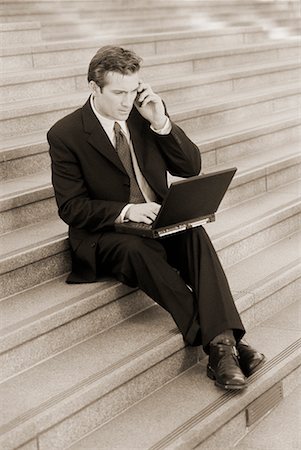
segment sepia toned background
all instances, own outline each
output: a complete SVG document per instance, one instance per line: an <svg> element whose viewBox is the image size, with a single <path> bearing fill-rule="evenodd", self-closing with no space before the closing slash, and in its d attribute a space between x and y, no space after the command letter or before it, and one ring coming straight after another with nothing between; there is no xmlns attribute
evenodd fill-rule
<svg viewBox="0 0 301 450"><path fill-rule="evenodd" d="M287 450L300 448L300 277L301 269L300 216L301 206L300 161L300 97L301 91L300 2L295 0L3 0L0 6L1 61L0 110L1 147L0 154L0 278L1 282L0 323L1 380L0 389L0 448L4 450L136 450L190 449ZM186 347L170 316L141 292L108 278L94 284L68 285L64 282L71 267L66 225L58 218L51 181L46 131L60 118L82 105L89 95L86 77L88 63L98 48L107 44L116 44L133 49L143 58L143 77L165 101L170 115L198 145L202 156L204 172L236 166L238 171L222 204L215 223L205 225L225 268L250 343L267 355L267 364L248 380L248 389L242 393L220 391L206 376L207 357L198 349Z"/></svg>

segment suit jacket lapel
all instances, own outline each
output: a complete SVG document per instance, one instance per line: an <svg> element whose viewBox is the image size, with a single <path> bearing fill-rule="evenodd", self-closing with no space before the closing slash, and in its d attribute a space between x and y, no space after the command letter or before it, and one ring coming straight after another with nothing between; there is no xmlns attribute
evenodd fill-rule
<svg viewBox="0 0 301 450"><path fill-rule="evenodd" d="M82 109L82 114L84 131L88 134L87 141L98 151L109 160L117 167L123 172L126 173L123 165L120 160L116 151L106 133L96 117L91 107L89 98L85 104Z"/></svg>

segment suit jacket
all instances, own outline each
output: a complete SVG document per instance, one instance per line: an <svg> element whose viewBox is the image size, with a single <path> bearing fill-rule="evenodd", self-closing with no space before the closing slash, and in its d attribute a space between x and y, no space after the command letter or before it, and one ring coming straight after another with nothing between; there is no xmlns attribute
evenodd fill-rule
<svg viewBox="0 0 301 450"><path fill-rule="evenodd" d="M72 260L72 272L66 281L71 283L96 281L98 277L96 259L98 238L100 234L113 229L114 223L124 206L129 202L130 190L129 178L112 144L92 110L89 98L85 105L59 121L49 131L47 136L50 147L52 178L59 215L69 226L69 236ZM201 166L201 160L199 150L178 126L172 122L172 131L167 135L159 135L151 130L149 122L142 117L134 106L127 122L139 166L143 175L157 196L158 202L162 201L167 191L167 171L176 176L187 177L199 174Z"/></svg>

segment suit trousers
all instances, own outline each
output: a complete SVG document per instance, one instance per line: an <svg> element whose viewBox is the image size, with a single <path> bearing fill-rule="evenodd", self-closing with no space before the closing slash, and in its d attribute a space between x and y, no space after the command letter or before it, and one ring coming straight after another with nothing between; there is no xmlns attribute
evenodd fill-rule
<svg viewBox="0 0 301 450"><path fill-rule="evenodd" d="M118 233L109 231L102 234L98 242L98 268L102 274L113 276L120 281L130 286L139 288L171 314L185 341L192 346L203 345L204 349L208 354L208 345L213 338L227 329L232 329L237 342L244 335L245 331L236 307L224 272L218 257L209 237L203 227L190 230L156 240L133 235Z"/></svg>

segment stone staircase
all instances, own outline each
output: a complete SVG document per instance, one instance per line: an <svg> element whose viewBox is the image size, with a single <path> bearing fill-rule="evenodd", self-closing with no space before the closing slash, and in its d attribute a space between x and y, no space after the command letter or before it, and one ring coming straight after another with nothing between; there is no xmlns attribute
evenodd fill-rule
<svg viewBox="0 0 301 450"><path fill-rule="evenodd" d="M157 1L32 1L4 0L1 7L2 67L0 117L1 138L0 153L1 193L0 278L1 282L0 325L1 402L0 447L6 450L167 449L231 448L270 410L295 388L300 374L300 327L297 323L301 265L300 252L300 123L300 41L296 33L297 1L211 1L181 0ZM92 284L66 285L65 280L70 264L66 225L58 218L51 184L46 131L59 118L83 104L87 97L86 66L98 47L108 43L116 43L135 49L144 59L143 74L164 99L173 118L200 147L204 172L237 165L238 171L222 204L215 223L206 226L225 268L237 305L247 329L247 339L267 355L268 363L250 379L248 389L242 393L220 391L205 375L206 359L200 349L186 347L169 315L138 290L131 289L111 279ZM281 39L271 37L271 30L255 18L282 20L288 33ZM81 26L97 19L99 25L112 24L110 36L104 27L83 38ZM163 25L157 20L167 16L171 23ZM74 29L62 26L70 23Z"/></svg>

